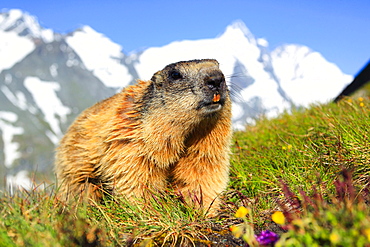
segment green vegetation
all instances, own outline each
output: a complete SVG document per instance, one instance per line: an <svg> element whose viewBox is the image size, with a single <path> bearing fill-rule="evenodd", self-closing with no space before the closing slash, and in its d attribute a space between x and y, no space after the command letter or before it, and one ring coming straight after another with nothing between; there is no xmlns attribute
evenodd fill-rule
<svg viewBox="0 0 370 247"><path fill-rule="evenodd" d="M248 126L247 131L235 133L229 187L223 196L222 212L218 218L208 219L199 212L184 203L181 196L173 192L154 193L151 202L133 205L119 198L108 199L102 204L83 204L67 205L59 200L53 187L45 189L19 193L15 195L0 194L0 246L182 246L194 245L199 246L234 246L243 245L247 242L252 246L259 246L262 238L275 237L276 246L370 246L370 111L370 100L367 96L362 98L347 98L336 104L318 105L284 114L274 119L262 119L252 126ZM270 217L275 211L281 212L274 220ZM276 234L280 235L280 240L276 241Z"/></svg>
<svg viewBox="0 0 370 247"><path fill-rule="evenodd" d="M303 212L289 212L289 210L284 210L289 222L286 226L289 231L283 235L277 246L295 246L299 245L312 246L370 246L370 209L368 205L369 191L362 193L358 193L355 188L350 173L345 169L342 174L343 178L335 181L336 193L327 200L325 200L322 191L318 191L317 187L313 187L313 192L311 196L301 191L302 204L296 198L295 203L302 205ZM293 195L291 191L286 186L284 188L286 196Z"/></svg>

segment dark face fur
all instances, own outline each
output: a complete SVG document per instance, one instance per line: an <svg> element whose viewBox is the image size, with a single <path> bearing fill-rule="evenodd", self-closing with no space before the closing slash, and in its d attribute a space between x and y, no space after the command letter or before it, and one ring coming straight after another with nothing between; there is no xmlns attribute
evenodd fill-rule
<svg viewBox="0 0 370 247"><path fill-rule="evenodd" d="M153 83L153 90L161 91L162 105L169 107L177 107L179 114L182 110L189 111L196 111L201 115L207 115L221 110L229 94L226 84L224 75L219 68L219 65L217 61L212 59L205 59L203 60L194 60L175 63L168 65L162 70L153 75L152 79Z"/></svg>

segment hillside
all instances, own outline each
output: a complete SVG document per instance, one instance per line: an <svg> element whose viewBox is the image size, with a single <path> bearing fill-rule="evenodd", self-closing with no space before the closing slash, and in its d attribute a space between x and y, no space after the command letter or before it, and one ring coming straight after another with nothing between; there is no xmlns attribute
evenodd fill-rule
<svg viewBox="0 0 370 247"><path fill-rule="evenodd" d="M4 193L0 197L0 243L4 243L8 246L57 246L116 246L135 243L145 247L157 244L190 244L194 243L198 246L241 246L247 242L252 246L260 246L264 237L280 236L283 246L298 246L303 244L325 246L366 246L370 244L370 209L365 203L370 202L369 184L370 174L370 143L368 131L370 127L370 97L363 98L350 98L342 100L339 104L315 105L307 109L286 113L274 119L263 119L234 135L230 186L222 197L224 204L221 216L208 220L181 201L181 197L168 191L169 195L163 194L153 194L153 200L144 209L137 205L132 205L119 198L102 204L94 204L90 206L74 205L64 205L55 194L55 187L51 186L44 190L28 192L20 196L10 197ZM283 212L283 216L276 217L275 211ZM258 241L253 237L258 236Z"/></svg>

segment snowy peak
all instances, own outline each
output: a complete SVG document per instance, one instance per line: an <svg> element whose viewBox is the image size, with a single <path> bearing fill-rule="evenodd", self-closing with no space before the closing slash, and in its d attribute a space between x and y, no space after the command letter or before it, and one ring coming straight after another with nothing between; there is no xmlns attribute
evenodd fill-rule
<svg viewBox="0 0 370 247"><path fill-rule="evenodd" d="M220 38L227 39L240 39L247 38L249 43L256 44L256 39L255 37L250 31L247 27L242 21L238 20L239 21L235 21L225 29L224 33L220 36Z"/></svg>
<svg viewBox="0 0 370 247"><path fill-rule="evenodd" d="M121 63L124 56L121 46L113 42L108 38L102 34L97 32L88 26L84 26L66 37L66 41L71 48L76 52L88 70L92 71L96 77L100 79L107 87L120 88L127 85L133 78L129 73L127 68Z"/></svg>
<svg viewBox="0 0 370 247"><path fill-rule="evenodd" d="M332 99L352 80L352 76L343 74L335 64L329 62L318 52L313 51L308 46L290 44L281 46L271 52L271 59L275 74L280 84L284 90L291 98L296 105L307 106L312 103L317 102L325 102Z"/></svg>
<svg viewBox="0 0 370 247"><path fill-rule="evenodd" d="M235 21L225 29L224 33L220 35L220 38L225 39L247 39L249 43L263 47L268 47L269 44L267 40L263 38L258 38L258 40L248 28L243 21L239 20L238 20L236 21Z"/></svg>
<svg viewBox="0 0 370 247"><path fill-rule="evenodd" d="M9 69L16 63L21 60L31 52L35 49L35 44L27 35L31 34L29 30L33 29L38 26L38 23L33 20L29 20L30 25L29 26L34 28L28 28L25 23L24 19L31 19L23 15L23 14L20 10L12 10L8 12L0 13L0 57L5 59L0 59L0 72L5 69Z"/></svg>
<svg viewBox="0 0 370 247"><path fill-rule="evenodd" d="M17 9L13 9L7 12L0 13L0 30L7 32L14 32L21 37L25 37L33 39L40 39L47 43L54 41L54 32L50 29L45 29L40 26L38 21L36 17L32 16Z"/></svg>

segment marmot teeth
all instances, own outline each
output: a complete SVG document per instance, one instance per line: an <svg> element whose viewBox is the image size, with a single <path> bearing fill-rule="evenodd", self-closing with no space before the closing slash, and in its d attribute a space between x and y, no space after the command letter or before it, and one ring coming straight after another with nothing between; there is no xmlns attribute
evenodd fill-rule
<svg viewBox="0 0 370 247"><path fill-rule="evenodd" d="M221 94L215 93L213 98L213 102L215 102L215 103L220 101L221 96L219 95Z"/></svg>

